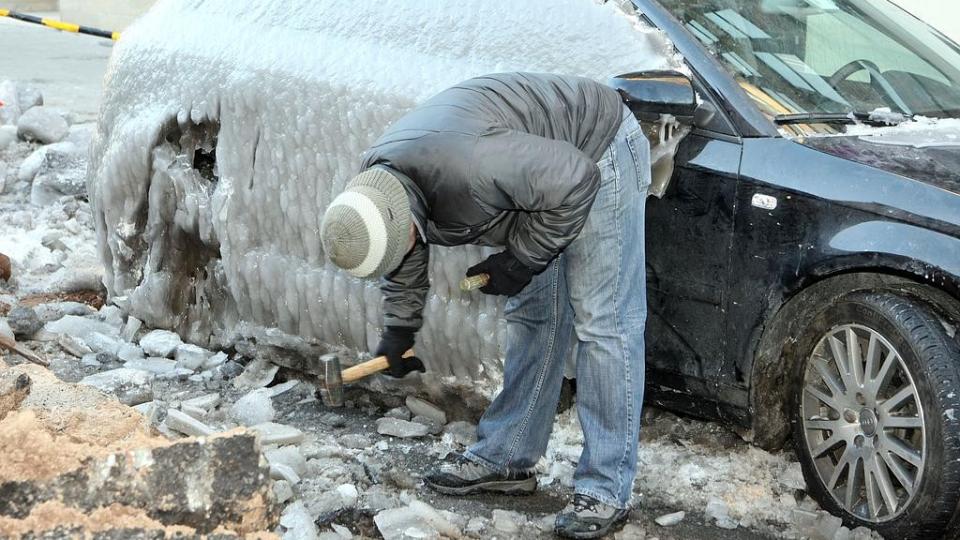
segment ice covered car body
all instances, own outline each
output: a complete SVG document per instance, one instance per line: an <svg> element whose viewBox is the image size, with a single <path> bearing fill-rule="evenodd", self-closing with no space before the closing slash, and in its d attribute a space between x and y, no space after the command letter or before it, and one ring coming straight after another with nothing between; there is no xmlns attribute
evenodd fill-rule
<svg viewBox="0 0 960 540"><path fill-rule="evenodd" d="M88 181L109 293L151 326L175 329L196 342L228 344L240 337L297 347L303 340L365 351L377 342L381 323L378 284L354 279L333 267L322 254L318 233L323 210L358 168L363 150L391 123L416 104L454 83L485 73L519 70L570 73L604 80L617 73L679 66L678 59L662 34L624 12L614 1L602 5L592 0L474 1L349 2L300 0L237 3L226 0L162 0L122 37L111 60ZM431 259L431 290L417 349L434 375L495 382L500 372L498 300L458 291L457 284L467 267L484 256L478 247L440 249Z"/></svg>

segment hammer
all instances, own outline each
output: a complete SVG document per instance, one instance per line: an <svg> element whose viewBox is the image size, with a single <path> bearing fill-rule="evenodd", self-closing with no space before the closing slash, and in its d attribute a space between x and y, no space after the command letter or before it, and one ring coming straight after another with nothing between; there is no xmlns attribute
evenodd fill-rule
<svg viewBox="0 0 960 540"><path fill-rule="evenodd" d="M327 354L320 357L320 361L323 371L323 385L320 390L321 398L326 405L332 407L339 407L343 405L343 383L352 383L385 370L390 367L386 356L380 356L354 366L342 371L339 358L336 354ZM413 357L416 353L411 349L403 353L403 358Z"/></svg>

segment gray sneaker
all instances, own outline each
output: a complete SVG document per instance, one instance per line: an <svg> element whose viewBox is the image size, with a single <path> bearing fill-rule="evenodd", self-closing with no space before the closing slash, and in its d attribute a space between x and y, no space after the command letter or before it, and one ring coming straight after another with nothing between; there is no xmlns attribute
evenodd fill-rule
<svg viewBox="0 0 960 540"><path fill-rule="evenodd" d="M530 472L513 472L505 474L499 473L481 464L475 462L458 453L450 455L442 465L425 477L424 481L427 486L441 493L452 495L466 495L483 492L491 492L520 495L533 493L536 489L537 483L535 475Z"/></svg>
<svg viewBox="0 0 960 540"><path fill-rule="evenodd" d="M590 539L599 538L619 529L626 521L629 511L625 509L620 509L603 503L591 497L575 493L573 501L556 517L555 531L560 537L579 539Z"/></svg>

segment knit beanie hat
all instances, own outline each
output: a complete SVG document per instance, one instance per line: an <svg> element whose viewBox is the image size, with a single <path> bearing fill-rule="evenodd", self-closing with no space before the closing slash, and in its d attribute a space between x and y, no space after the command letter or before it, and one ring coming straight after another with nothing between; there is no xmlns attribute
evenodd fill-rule
<svg viewBox="0 0 960 540"><path fill-rule="evenodd" d="M400 180L386 168L376 167L367 170L354 177L347 185L345 191L335 198L325 213L321 228L321 239L324 251L333 263L354 276L362 278L376 278L386 275L398 267L407 253L412 216L408 196Z"/></svg>

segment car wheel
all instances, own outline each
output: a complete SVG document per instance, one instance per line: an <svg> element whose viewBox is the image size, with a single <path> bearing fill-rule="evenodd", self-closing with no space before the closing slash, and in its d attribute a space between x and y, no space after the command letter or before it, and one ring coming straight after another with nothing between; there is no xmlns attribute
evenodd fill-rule
<svg viewBox="0 0 960 540"><path fill-rule="evenodd" d="M888 292L858 292L839 298L820 312L804 330L796 348L801 357L795 379L793 433L809 492L830 512L841 517L850 528L863 525L876 529L887 538L929 538L942 536L956 510L960 496L960 349L939 321L923 303Z"/></svg>

